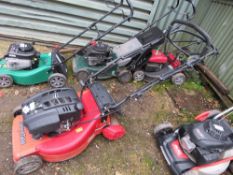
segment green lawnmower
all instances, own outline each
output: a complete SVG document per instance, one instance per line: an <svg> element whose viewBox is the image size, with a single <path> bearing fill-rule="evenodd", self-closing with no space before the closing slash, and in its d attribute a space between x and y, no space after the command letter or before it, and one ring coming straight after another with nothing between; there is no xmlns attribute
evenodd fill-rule
<svg viewBox="0 0 233 175"><path fill-rule="evenodd" d="M31 43L15 43L11 44L7 53L0 61L0 88L5 88L10 87L14 84L23 85L33 85L45 82L48 82L51 87L56 88L64 87L66 85L67 75L67 69L64 57L59 54L55 49L49 53L40 53L36 51Z"/></svg>

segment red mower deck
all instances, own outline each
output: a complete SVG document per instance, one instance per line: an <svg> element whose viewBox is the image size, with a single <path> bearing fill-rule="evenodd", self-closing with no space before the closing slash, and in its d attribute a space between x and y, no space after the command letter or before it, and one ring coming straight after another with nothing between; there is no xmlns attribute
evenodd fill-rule
<svg viewBox="0 0 233 175"><path fill-rule="evenodd" d="M22 158L31 155L38 155L44 160L50 162L58 162L66 160L74 157L82 152L95 137L97 135L102 133L107 139L111 140L115 140L120 138L125 135L125 131L123 127L116 123L111 123L111 119L109 115L106 121L102 122L100 117L100 112L98 107L90 91L91 90L86 90L83 94L82 101L84 108L83 116L79 122L84 124L77 124L73 129L69 131L53 137L44 136L38 140L33 139L32 136L25 127L23 127L23 116L18 116L14 119L13 124L12 136L13 150L13 158L16 163Z"/></svg>

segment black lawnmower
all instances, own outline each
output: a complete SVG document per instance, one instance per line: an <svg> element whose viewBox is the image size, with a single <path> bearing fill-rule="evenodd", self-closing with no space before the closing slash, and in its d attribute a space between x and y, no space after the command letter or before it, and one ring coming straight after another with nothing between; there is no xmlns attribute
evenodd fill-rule
<svg viewBox="0 0 233 175"><path fill-rule="evenodd" d="M184 78L183 77L183 72L189 69L193 69L195 65L203 63L205 59L211 56L218 54L218 50L213 46L210 36L201 28L194 23L180 20L174 20L170 25L167 31L166 42L164 51L165 49L166 51L169 47L175 49L177 53L176 57L180 59L172 59L171 56L175 56L169 53L171 59L168 60L168 63L164 63L164 64L158 72L147 72L145 76L149 77L148 83L155 84L168 79L174 79L177 83L175 84L182 84ZM107 71L112 69L117 66L118 66L119 62L123 62L128 60L128 55L124 56L124 55L110 61L106 66L105 66L95 73L91 74L88 78L88 81L96 79ZM138 58L134 57L136 58L131 61L135 63L133 67L138 67ZM132 53L136 55L138 54L138 49ZM159 38L157 41L158 42L162 41ZM161 56L157 55L156 57L157 59ZM149 45L144 47L149 47L150 43ZM175 69L173 66L171 65L175 65ZM182 76L176 76L181 74ZM165 58L160 58L161 60ZM141 71L140 69L137 71ZM144 85L147 86L148 84Z"/></svg>
<svg viewBox="0 0 233 175"><path fill-rule="evenodd" d="M167 32L160 29L155 25L163 19L168 15L176 11L180 4L180 0L176 0L174 4L169 11L164 13L164 14L151 24L124 43L113 47L95 39L88 46L83 48L77 52L77 54L73 60L73 71L78 81L83 80L87 80L90 75L94 74L109 64L111 64L111 61L117 61L115 65L104 72L98 75L97 79L107 79L115 77L122 83L126 83L132 80L140 81L144 79L145 74L149 69L149 73L153 72L157 72L157 74L161 74L162 69L164 73L164 68L167 68L168 64L176 68L175 64L172 64L172 62L177 62L174 56L169 60L167 60L171 57L165 56L161 59L161 55L157 55L153 53L152 49L157 48L161 45L166 41L166 36ZM189 20L195 13L195 7L192 0L184 0L192 6L193 12L191 13L186 13L185 17ZM128 0L131 11L133 11L133 7Z"/></svg>
<svg viewBox="0 0 233 175"><path fill-rule="evenodd" d="M226 115L227 115L233 111L233 106L223 112L216 110L208 111L201 114L195 117L195 122L190 124L186 124L174 129L171 123L164 123L159 125L155 127L154 132L155 138L171 170L172 174L177 175L219 175L225 172L229 168L232 174L233 172L233 128L229 122L229 121L225 119Z"/></svg>

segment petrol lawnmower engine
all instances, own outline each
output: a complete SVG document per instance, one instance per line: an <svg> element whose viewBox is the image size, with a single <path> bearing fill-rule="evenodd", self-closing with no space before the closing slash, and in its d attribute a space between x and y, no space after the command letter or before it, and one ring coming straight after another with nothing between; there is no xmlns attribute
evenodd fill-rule
<svg viewBox="0 0 233 175"><path fill-rule="evenodd" d="M83 106L78 97L74 89L70 88L61 88L59 89L55 89L42 92L26 100L22 105L22 112L24 120L23 122L24 126L28 128L29 132L33 135L33 138L38 139L44 135L50 135L48 136L59 134L69 130L80 120Z"/></svg>
<svg viewBox="0 0 233 175"><path fill-rule="evenodd" d="M14 43L12 44L11 44L6 55L4 57L6 61L6 65L8 69L12 70L16 70L31 69L36 68L38 65L39 61L38 59L40 54L34 48L31 43Z"/></svg>
<svg viewBox="0 0 233 175"><path fill-rule="evenodd" d="M181 146L190 159L194 161L197 165L201 165L211 163L222 159L226 157L228 155L224 155L225 150L231 150L233 147L233 129L226 120L206 120L205 122L197 123L182 127L179 131L179 138Z"/></svg>
<svg viewBox="0 0 233 175"><path fill-rule="evenodd" d="M181 65L181 64L180 60L175 57L176 56L171 53L169 53L166 55L162 52L158 50L152 50L151 52L151 56L148 61L148 62L145 67L145 71L148 72L157 72L162 70L163 68L164 70L164 66L170 66L171 69L175 69Z"/></svg>
<svg viewBox="0 0 233 175"><path fill-rule="evenodd" d="M110 58L109 58L111 50L109 46L100 42L93 44L87 47L84 51L84 56L88 61L88 65L91 66L96 66L101 65L106 63Z"/></svg>

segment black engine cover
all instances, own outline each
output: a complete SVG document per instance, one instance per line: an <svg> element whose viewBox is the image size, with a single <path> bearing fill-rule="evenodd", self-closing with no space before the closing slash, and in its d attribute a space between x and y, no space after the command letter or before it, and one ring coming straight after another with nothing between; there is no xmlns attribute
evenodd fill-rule
<svg viewBox="0 0 233 175"><path fill-rule="evenodd" d="M185 135L189 135L190 137L190 141L195 145L195 149L192 150L191 155L196 161L198 165L200 165L210 163L220 159L221 154L226 150L232 148L233 146L233 130L229 124L226 120L215 120L211 119L213 120L207 120L203 122L193 124L184 126L179 130L179 134L181 138L185 136Z"/></svg>
<svg viewBox="0 0 233 175"><path fill-rule="evenodd" d="M38 66L39 60L35 58L39 58L40 53L36 51L32 45L33 44L27 43L14 43L10 45L7 54L3 57L5 58L12 59L10 58L15 59L15 58L18 59L31 60L32 62L32 67L30 68L34 68Z"/></svg>
<svg viewBox="0 0 233 175"><path fill-rule="evenodd" d="M24 119L24 126L28 128L29 132L30 132L36 140L45 134L49 134L60 133L68 130L80 119L81 115L81 111L83 107L74 89L70 88L63 88L59 89L55 89L42 92L32 97L25 101L22 105L22 111Z"/></svg>
<svg viewBox="0 0 233 175"><path fill-rule="evenodd" d="M34 58L39 56L39 54L30 43L14 43L12 44L11 44L6 55L5 56L5 57L9 57L21 59L30 59L30 60Z"/></svg>
<svg viewBox="0 0 233 175"><path fill-rule="evenodd" d="M95 44L97 45L91 45L86 48L84 52L84 55L87 60L88 60L88 64L91 66L95 66L100 65L104 63L109 59L110 52L110 48L107 44L99 43Z"/></svg>

